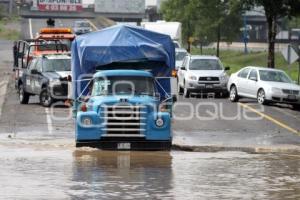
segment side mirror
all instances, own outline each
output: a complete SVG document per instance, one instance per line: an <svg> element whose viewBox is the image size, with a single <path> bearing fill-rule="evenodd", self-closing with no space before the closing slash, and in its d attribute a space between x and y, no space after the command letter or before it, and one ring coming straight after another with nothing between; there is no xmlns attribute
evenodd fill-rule
<svg viewBox="0 0 300 200"><path fill-rule="evenodd" d="M229 65L228 67L227 65L225 68L225 71L229 71L230 69Z"/></svg>
<svg viewBox="0 0 300 200"><path fill-rule="evenodd" d="M186 70L185 66L183 66L179 68L182 70Z"/></svg>
<svg viewBox="0 0 300 200"><path fill-rule="evenodd" d="M39 73L37 69L32 69L31 72L31 74L39 74Z"/></svg>
<svg viewBox="0 0 300 200"><path fill-rule="evenodd" d="M253 81L257 81L257 77L250 77L249 79Z"/></svg>

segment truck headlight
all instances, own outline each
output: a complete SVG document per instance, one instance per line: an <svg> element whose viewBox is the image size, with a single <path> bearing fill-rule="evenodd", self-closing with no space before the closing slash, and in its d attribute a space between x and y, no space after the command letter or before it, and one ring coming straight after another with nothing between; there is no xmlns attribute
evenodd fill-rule
<svg viewBox="0 0 300 200"><path fill-rule="evenodd" d="M164 123L163 119L159 118L158 118L155 123L156 123L156 126L161 127L165 124Z"/></svg>
<svg viewBox="0 0 300 200"><path fill-rule="evenodd" d="M82 124L86 126L88 126L92 125L92 120L90 118L86 117L82 119Z"/></svg>
<svg viewBox="0 0 300 200"><path fill-rule="evenodd" d="M193 80L197 80L197 77L192 75L188 77L190 78L188 79Z"/></svg>
<svg viewBox="0 0 300 200"><path fill-rule="evenodd" d="M60 84L60 80L58 79L53 79L49 81L50 88L51 87L52 87L56 85L59 85Z"/></svg>

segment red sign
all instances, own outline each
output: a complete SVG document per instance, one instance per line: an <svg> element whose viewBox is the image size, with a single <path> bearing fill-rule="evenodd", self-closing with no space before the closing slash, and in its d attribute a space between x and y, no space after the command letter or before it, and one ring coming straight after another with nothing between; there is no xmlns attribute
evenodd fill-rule
<svg viewBox="0 0 300 200"><path fill-rule="evenodd" d="M82 9L82 1L80 0L38 0L38 7L39 11L59 11L74 12L81 11Z"/></svg>

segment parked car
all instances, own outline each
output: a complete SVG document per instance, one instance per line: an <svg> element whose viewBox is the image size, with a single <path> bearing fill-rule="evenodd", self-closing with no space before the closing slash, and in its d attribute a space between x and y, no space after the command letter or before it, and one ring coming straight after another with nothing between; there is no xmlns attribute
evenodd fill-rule
<svg viewBox="0 0 300 200"><path fill-rule="evenodd" d="M176 55L176 59L175 57L176 61L175 66L176 70L177 70L182 66L184 58L186 58L184 57L188 55L188 54L187 50L183 48L176 48L175 51Z"/></svg>
<svg viewBox="0 0 300 200"><path fill-rule="evenodd" d="M41 105L48 107L55 101L61 100L62 101L69 99L68 86L68 81L70 81L71 73L71 56L68 54L50 54L48 55L42 55L33 57L29 64L27 69L24 69L22 76L19 81L18 85L19 95L19 100L21 104L28 104L30 96L34 95L38 95L40 100Z"/></svg>
<svg viewBox="0 0 300 200"><path fill-rule="evenodd" d="M74 24L74 28L73 28L76 35L78 35L88 33L92 31L92 30L91 26L89 22L84 20L78 20L80 21L75 21Z"/></svg>
<svg viewBox="0 0 300 200"><path fill-rule="evenodd" d="M178 93L179 95L183 94L187 99L190 95L190 93L214 93L218 95L222 95L224 96L228 94L227 89L228 76L225 72L231 68L228 67L224 68L220 60L215 56L207 56L187 55L184 59L182 66L178 69Z"/></svg>
<svg viewBox="0 0 300 200"><path fill-rule="evenodd" d="M253 98L257 99L258 103L262 104L266 104L271 102L275 102L291 104L295 108L299 109L300 103L300 86L294 83L288 75L284 71L276 69L272 69L260 67L251 67L246 67L231 75L228 84L228 89L230 92L230 101L234 102L238 101L242 97Z"/></svg>

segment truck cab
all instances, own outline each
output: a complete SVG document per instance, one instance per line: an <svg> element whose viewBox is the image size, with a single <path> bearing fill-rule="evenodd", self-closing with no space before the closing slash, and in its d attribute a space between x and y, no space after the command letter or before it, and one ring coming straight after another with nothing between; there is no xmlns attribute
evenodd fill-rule
<svg viewBox="0 0 300 200"><path fill-rule="evenodd" d="M90 146L105 147L115 149L138 149L142 148L157 149L170 149L172 138L170 134L170 113L165 110L161 110L159 97L156 83L154 78L151 73L139 70L106 70L95 74L92 80L89 94L90 96L86 102L82 103L77 116L76 131L77 129L76 140L77 147L84 146Z"/></svg>

